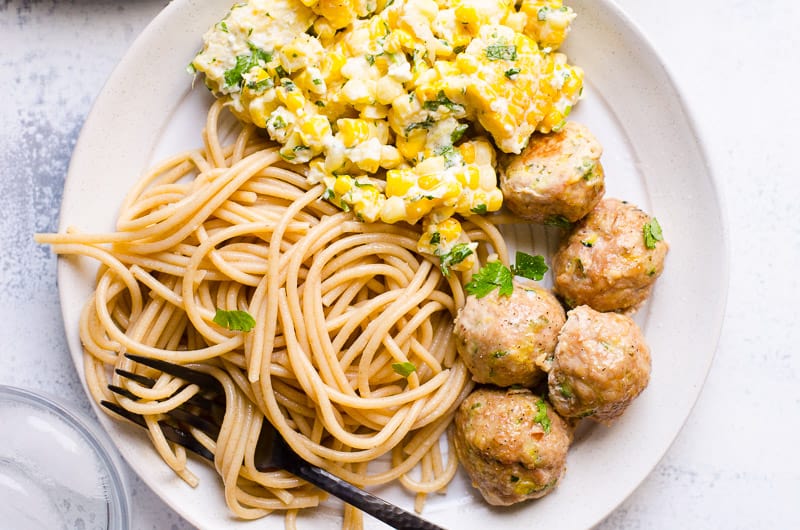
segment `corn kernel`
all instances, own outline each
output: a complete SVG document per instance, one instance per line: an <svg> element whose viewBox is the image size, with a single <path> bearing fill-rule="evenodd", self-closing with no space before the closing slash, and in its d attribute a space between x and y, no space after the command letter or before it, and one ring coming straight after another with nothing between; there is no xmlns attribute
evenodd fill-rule
<svg viewBox="0 0 800 530"><path fill-rule="evenodd" d="M445 167L445 162L443 156L438 156L434 157L428 158L421 162L414 168L416 173L421 176L428 175L437 175L444 171Z"/></svg>
<svg viewBox="0 0 800 530"><path fill-rule="evenodd" d="M341 139L345 146L349 148L366 140L369 138L369 126L367 122L361 119L343 118L336 121L338 132L337 136Z"/></svg>
<svg viewBox="0 0 800 530"><path fill-rule="evenodd" d="M462 231L460 223L454 218L450 217L437 225L436 230L446 242L451 242L456 240L461 235Z"/></svg>
<svg viewBox="0 0 800 530"><path fill-rule="evenodd" d="M479 66L478 60L474 56L464 53L457 55L456 64L461 72L468 75L474 74L478 70Z"/></svg>
<svg viewBox="0 0 800 530"><path fill-rule="evenodd" d="M453 199L458 197L461 195L462 189L461 185L457 181L450 180L446 183L444 192L442 195L442 199L445 200Z"/></svg>
<svg viewBox="0 0 800 530"><path fill-rule="evenodd" d="M394 223L402 220L406 220L406 207L404 202L401 197L395 196L393 197L388 197L386 201L383 203L380 214L381 220L388 223Z"/></svg>
<svg viewBox="0 0 800 530"><path fill-rule="evenodd" d="M414 160L424 147L426 135L425 131L415 130L406 138L398 136L396 140L396 146L402 156L407 160Z"/></svg>
<svg viewBox="0 0 800 530"><path fill-rule="evenodd" d="M473 142L466 142L461 144L458 148L463 159L466 164L471 164L475 162L475 146Z"/></svg>
<svg viewBox="0 0 800 530"><path fill-rule="evenodd" d="M386 174L386 195L390 197L395 196L403 196L408 192L415 182L414 176L412 171L407 169L399 169L395 170L389 170Z"/></svg>
<svg viewBox="0 0 800 530"><path fill-rule="evenodd" d="M498 211L502 206L503 201L503 197L502 193L500 189L495 188L495 189L489 192L487 196L487 210L491 212Z"/></svg>
<svg viewBox="0 0 800 530"><path fill-rule="evenodd" d="M313 142L318 142L331 134L331 129L330 124L325 116L319 115L315 115L303 120L300 129L303 140L305 145L309 145Z"/></svg>
<svg viewBox="0 0 800 530"><path fill-rule="evenodd" d="M437 174L427 174L419 177L418 182L419 187L423 189L428 191L432 190L437 187L440 183L441 179Z"/></svg>
<svg viewBox="0 0 800 530"><path fill-rule="evenodd" d="M343 195L349 191L352 187L352 178L347 175L340 175L337 176L333 187L334 191L337 195Z"/></svg>
<svg viewBox="0 0 800 530"><path fill-rule="evenodd" d="M406 205L407 220L410 222L418 219L430 212L433 206L432 201L424 198L423 198L409 202Z"/></svg>

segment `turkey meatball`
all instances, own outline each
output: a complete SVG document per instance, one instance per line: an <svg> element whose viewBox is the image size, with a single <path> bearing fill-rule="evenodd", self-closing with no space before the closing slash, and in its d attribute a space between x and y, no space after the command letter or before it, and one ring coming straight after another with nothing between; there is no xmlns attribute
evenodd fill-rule
<svg viewBox="0 0 800 530"><path fill-rule="evenodd" d="M648 385L651 366L650 353L640 329L630 317L616 313L602 313L585 306L580 306L568 312L567 321L560 334L548 380L549 398L554 408L565 418L576 418L589 417L607 425L624 413L627 407Z"/></svg>
<svg viewBox="0 0 800 530"><path fill-rule="evenodd" d="M668 247L661 235L661 230L656 220L633 205L616 199L604 199L582 220L576 225L559 247L552 260L554 290L571 307L586 304L599 311L615 311L628 312L635 311L649 295L653 284L662 271Z"/></svg>
<svg viewBox="0 0 800 530"><path fill-rule="evenodd" d="M554 489L565 471L567 451L572 440L572 427L558 415L546 401L527 390L507 390L483 387L470 394L461 404L455 418L455 447L457 455L472 482L489 504L507 506L524 500L542 497Z"/></svg>
<svg viewBox="0 0 800 530"><path fill-rule="evenodd" d="M505 166L500 173L500 185L504 198L504 203L518 216L537 223L553 223L574 222L585 216L600 200L604 192L604 174L600 159L602 148L600 144L586 127L574 122L568 122L559 132L533 135L529 144L521 154L509 157Z"/></svg>
<svg viewBox="0 0 800 530"><path fill-rule="evenodd" d="M532 386L543 378L555 348L558 334L566 319L564 311L556 297L548 290L525 278L515 278L511 295L501 295L497 289L480 298L470 294L456 319L454 331L458 350L475 381L504 387L513 385Z"/></svg>

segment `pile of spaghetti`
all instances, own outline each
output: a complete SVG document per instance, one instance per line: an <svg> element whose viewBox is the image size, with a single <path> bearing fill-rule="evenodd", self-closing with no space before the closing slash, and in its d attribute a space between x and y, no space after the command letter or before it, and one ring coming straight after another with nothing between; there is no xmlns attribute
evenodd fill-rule
<svg viewBox="0 0 800 530"><path fill-rule="evenodd" d="M419 511L427 493L442 491L457 471L455 453L440 448L457 406L472 388L469 372L456 354L452 333L453 318L465 300L460 273L443 271L436 258L416 252L421 229L410 224L365 223L321 199L325 186L310 184L304 176L282 164L277 149L248 125L224 134L228 124L219 101L211 107L203 135L204 147L166 160L145 175L126 196L113 234L84 234L73 231L36 236L38 241L51 244L56 253L87 256L100 262L95 289L82 314L79 331L84 347L85 377L95 401L110 400L146 418L152 443L167 464L189 484L196 484L183 448L167 441L157 423L164 413L186 402L199 388L139 365L123 356L125 352L198 367L216 376L226 389L226 412L218 440L200 439L215 454L215 466L224 484L226 503L237 517L253 519L282 509L291 528L299 509L316 506L325 495L283 471L260 472L253 466L253 453L263 420L272 423L300 456L351 482L366 487L398 481L416 496ZM465 235L477 243L481 263L491 251L507 264L507 252L498 230L484 216L465 219ZM248 314L256 323L250 331L240 331L216 324L215 314ZM158 379L152 389L113 373L116 367ZM344 527L360 527L359 511L346 507ZM139 399L130 399L108 391L108 384L122 385Z"/></svg>

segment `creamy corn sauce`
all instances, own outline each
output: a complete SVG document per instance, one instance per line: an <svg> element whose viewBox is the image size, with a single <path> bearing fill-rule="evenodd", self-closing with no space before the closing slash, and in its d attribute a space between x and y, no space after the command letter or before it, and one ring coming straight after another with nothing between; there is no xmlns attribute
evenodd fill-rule
<svg viewBox="0 0 800 530"><path fill-rule="evenodd" d="M204 34L204 45L190 66L205 75L206 86L240 119L266 130L270 138L281 145L280 156L292 163L307 164L307 178L326 185L326 199L366 221L423 223L425 230L419 242L419 251L442 257L456 271L473 267L472 244L463 243L461 224L454 215L466 216L497 211L504 201L495 174L495 152L520 153L534 131L546 133L560 129L582 92L583 72L558 51L576 14L559 0L525 0L519 5L506 0L252 0L234 5L227 15Z"/></svg>

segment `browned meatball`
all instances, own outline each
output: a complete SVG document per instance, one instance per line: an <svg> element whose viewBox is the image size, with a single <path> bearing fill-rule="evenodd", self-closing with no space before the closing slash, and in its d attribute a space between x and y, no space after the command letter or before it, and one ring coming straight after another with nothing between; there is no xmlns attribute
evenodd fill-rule
<svg viewBox="0 0 800 530"><path fill-rule="evenodd" d="M472 392L461 404L455 419L455 442L456 454L471 480L487 502L493 505L510 505L524 500L542 497L554 489L565 471L567 451L572 440L572 428L552 408L546 401L527 390L510 390L483 388Z"/></svg>
<svg viewBox="0 0 800 530"><path fill-rule="evenodd" d="M566 318L563 308L551 292L532 281L524 278L514 278L512 295L501 295L497 289L480 299L471 294L457 316L454 330L458 351L477 382L505 386L517 385L532 386L543 377L555 348L558 334Z"/></svg>
<svg viewBox="0 0 800 530"><path fill-rule="evenodd" d="M507 158L507 164L500 170L500 185L504 198L504 203L518 216L539 223L564 222L574 222L585 216L600 200L604 192L604 173L600 160L602 149L601 145L586 127L574 122L568 122L559 132L547 134L533 134L529 144L521 154Z"/></svg>
<svg viewBox="0 0 800 530"><path fill-rule="evenodd" d="M616 199L604 199L583 220L578 223L556 252L552 262L555 290L570 307L585 304L599 311L635 311L649 295L653 284L662 271L668 246L661 236L660 228L655 219L633 205Z"/></svg>
<svg viewBox="0 0 800 530"><path fill-rule="evenodd" d="M630 317L615 313L602 313L585 306L580 306L568 312L567 321L560 334L551 370L548 377L549 399L558 413L567 418L589 417L600 422L608 424L621 415L632 401L643 391L648 384L651 366L650 353L640 329Z"/></svg>

